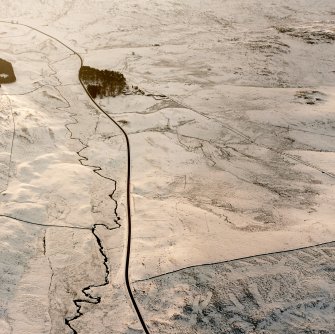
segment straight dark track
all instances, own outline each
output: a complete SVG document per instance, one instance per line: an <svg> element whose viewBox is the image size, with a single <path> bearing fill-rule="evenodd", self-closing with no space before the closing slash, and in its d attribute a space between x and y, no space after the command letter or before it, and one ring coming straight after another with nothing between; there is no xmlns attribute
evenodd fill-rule
<svg viewBox="0 0 335 334"><path fill-rule="evenodd" d="M157 275L142 279L137 280L132 282L133 284L136 283L143 282L170 275L176 273L184 271L190 269L195 269L203 267L207 267L217 265L228 263L232 263L243 260L256 259L265 256L269 256L274 255L291 253L297 251L301 251L311 249L322 246L326 246L335 243L335 241L333 240L308 246L304 246L280 251L276 251L247 256L243 257L236 258L229 260L205 263L187 266L174 270L170 271Z"/></svg>

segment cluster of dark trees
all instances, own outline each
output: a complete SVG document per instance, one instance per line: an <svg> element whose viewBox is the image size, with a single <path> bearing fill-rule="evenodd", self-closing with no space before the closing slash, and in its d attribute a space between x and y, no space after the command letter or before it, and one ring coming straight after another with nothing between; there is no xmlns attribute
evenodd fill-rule
<svg viewBox="0 0 335 334"><path fill-rule="evenodd" d="M7 61L0 58L0 84L5 83L11 83L16 81L16 79L13 68L11 63Z"/></svg>
<svg viewBox="0 0 335 334"><path fill-rule="evenodd" d="M114 97L122 93L125 89L127 87L126 80L122 73L114 71L106 70L101 70L97 69L87 66L82 66L79 73L81 81L86 85L89 94L95 99L98 95L100 98L105 97L112 96Z"/></svg>

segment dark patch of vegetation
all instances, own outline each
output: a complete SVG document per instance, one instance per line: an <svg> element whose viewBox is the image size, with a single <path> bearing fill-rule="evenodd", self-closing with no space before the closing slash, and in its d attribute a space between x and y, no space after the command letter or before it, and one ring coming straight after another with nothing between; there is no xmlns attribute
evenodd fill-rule
<svg viewBox="0 0 335 334"><path fill-rule="evenodd" d="M118 120L120 121L117 121L123 125L125 125L129 123L127 120Z"/></svg>
<svg viewBox="0 0 335 334"><path fill-rule="evenodd" d="M305 41L306 43L311 44L327 43L331 43L335 41L335 31L333 26L329 27L325 26L315 26L313 27L275 27L278 32L282 33L287 34L292 37L299 38Z"/></svg>
<svg viewBox="0 0 335 334"><path fill-rule="evenodd" d="M16 79L13 68L11 63L7 61L0 58L0 84L7 83L11 83L16 81Z"/></svg>
<svg viewBox="0 0 335 334"><path fill-rule="evenodd" d="M122 73L114 71L106 70L101 70L97 69L87 66L82 66L79 73L80 78L87 88L88 93L94 98L98 96L101 98L111 96L115 97L115 96L119 95L127 89L126 80Z"/></svg>
<svg viewBox="0 0 335 334"><path fill-rule="evenodd" d="M324 93L314 90L304 90L296 92L295 96L301 104L302 103L309 104L309 105L313 105L319 103L321 103L326 100L325 99L326 95Z"/></svg>

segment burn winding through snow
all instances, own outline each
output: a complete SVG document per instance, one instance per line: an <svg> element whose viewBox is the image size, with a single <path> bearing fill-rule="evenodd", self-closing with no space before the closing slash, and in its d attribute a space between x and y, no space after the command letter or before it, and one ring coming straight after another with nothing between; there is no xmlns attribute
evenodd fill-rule
<svg viewBox="0 0 335 334"><path fill-rule="evenodd" d="M95 297L90 293L91 288L103 287L109 284L109 272L110 274L108 263L108 258L104 250L103 246L102 241L96 233L97 226L103 226L110 230L112 229L103 224L94 224L91 230L96 239L97 243L99 247L99 251L103 258L103 264L105 268L105 272L104 283L96 285L93 284L86 287L81 290L82 292L89 300L80 299L76 299L73 301L77 309L76 313L73 317L69 318L65 318L65 324L72 330L74 334L79 333L72 327L71 322L81 317L83 314L81 311L81 303L98 304L102 301L100 296Z"/></svg>
<svg viewBox="0 0 335 334"><path fill-rule="evenodd" d="M109 196L112 201L114 201L115 205L114 211L115 217L114 221L117 225L117 227L110 227L105 224L94 224L91 229L91 231L95 238L99 248L99 251L103 258L103 264L105 268L105 274L103 283L99 284L92 284L86 287L81 290L82 292L88 299L78 299L72 300L76 306L77 310L75 315L69 318L65 318L65 324L72 330L74 334L79 333L72 327L71 322L81 317L83 314L81 311L82 303L95 304L99 304L101 301L101 297L96 295L96 297L91 294L91 288L96 288L105 286L110 283L109 276L110 272L109 265L109 261L106 253L101 239L98 235L96 230L98 226L102 226L108 230L112 230L117 229L121 227L120 218L117 212L118 207L118 203L114 196L116 189L117 185L117 181L113 179L101 174L102 168L99 166L89 165L84 162L88 162L88 158L80 153L84 150L90 146L86 144L79 138L74 137L72 132L69 127L70 125L74 125L78 124L78 120L75 118L76 114L74 113L70 113L70 117L74 120L72 122L65 124L66 129L70 132L70 139L79 141L83 147L75 153L79 156L79 161L82 166L93 168L93 172L105 179L112 181L114 184L114 190ZM55 88L63 99L67 104L67 107L57 107L57 109L67 109L71 107L69 101L63 96L59 90L55 86Z"/></svg>

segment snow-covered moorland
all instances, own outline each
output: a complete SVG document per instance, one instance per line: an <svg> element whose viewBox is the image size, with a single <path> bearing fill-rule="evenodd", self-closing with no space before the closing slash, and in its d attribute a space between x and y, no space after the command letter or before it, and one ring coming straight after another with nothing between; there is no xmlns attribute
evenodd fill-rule
<svg viewBox="0 0 335 334"><path fill-rule="evenodd" d="M11 61L17 81L0 87L1 128L0 177L1 196L0 209L0 333L267 333L334 333L334 253L335 113L335 6L331 0L281 0L276 2L218 0L64 1L14 1L7 1L0 15L0 58ZM78 80L81 58L86 66L122 72L131 88L127 94L92 101ZM130 160L130 180L128 173L128 156Z"/></svg>

